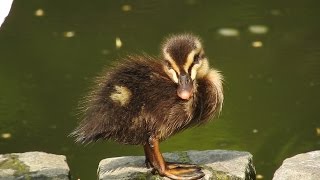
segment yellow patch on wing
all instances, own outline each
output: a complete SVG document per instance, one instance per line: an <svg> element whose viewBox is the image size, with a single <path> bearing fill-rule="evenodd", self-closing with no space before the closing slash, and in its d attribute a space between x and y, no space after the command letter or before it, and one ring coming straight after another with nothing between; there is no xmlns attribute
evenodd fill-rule
<svg viewBox="0 0 320 180"><path fill-rule="evenodd" d="M113 101L118 103L122 106L123 106L129 103L132 95L131 91L126 87L122 86L120 86L116 85L115 87L114 85L115 92L113 92L110 96L110 97Z"/></svg>

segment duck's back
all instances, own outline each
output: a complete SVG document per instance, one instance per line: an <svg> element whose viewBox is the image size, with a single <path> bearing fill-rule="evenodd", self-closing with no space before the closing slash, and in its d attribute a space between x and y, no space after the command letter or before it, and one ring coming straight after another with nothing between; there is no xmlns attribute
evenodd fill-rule
<svg viewBox="0 0 320 180"><path fill-rule="evenodd" d="M140 144L144 143L152 131L156 129L156 122L160 121L163 114L158 112L164 112L172 107L176 100L176 85L165 75L159 62L150 57L126 57L128 58L113 68L109 68L107 72L102 74L98 79L96 85L88 97L84 101L82 109L83 116L80 124L73 134L77 137L77 141L86 143L100 139L110 139L127 144Z"/></svg>
<svg viewBox="0 0 320 180"><path fill-rule="evenodd" d="M99 140L100 139L109 139L126 144L144 144L150 136L157 136L158 140L163 140L176 133L191 126L201 124L209 119L216 111L219 107L220 102L218 101L216 88L210 79L205 78L198 80L194 95L190 100L183 100L177 96L177 86L165 73L160 62L150 57L129 57L113 68L109 68L107 72L102 74L98 79L96 85L90 94L85 100L82 107L83 115L82 120L78 128L74 131L73 135L77 137L77 141L85 143Z"/></svg>

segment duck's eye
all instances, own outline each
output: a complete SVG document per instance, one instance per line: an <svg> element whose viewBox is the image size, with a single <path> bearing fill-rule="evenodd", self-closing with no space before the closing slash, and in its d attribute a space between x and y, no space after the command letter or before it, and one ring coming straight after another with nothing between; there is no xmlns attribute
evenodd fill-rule
<svg viewBox="0 0 320 180"><path fill-rule="evenodd" d="M198 64L200 60L200 54L198 53L199 54L195 54L193 62L194 64Z"/></svg>
<svg viewBox="0 0 320 180"><path fill-rule="evenodd" d="M169 70L173 68L172 67L169 61L165 61L165 64L166 66Z"/></svg>

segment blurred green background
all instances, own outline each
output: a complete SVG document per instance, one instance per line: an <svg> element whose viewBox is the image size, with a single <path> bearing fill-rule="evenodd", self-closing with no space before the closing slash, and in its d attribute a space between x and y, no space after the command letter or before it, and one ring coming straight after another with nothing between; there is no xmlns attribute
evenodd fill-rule
<svg viewBox="0 0 320 180"><path fill-rule="evenodd" d="M163 152L189 150L224 149L248 151L254 155L254 162L257 172L266 179L271 179L274 172L286 158L299 153L320 149L320 121L319 117L320 97L320 20L319 1L281 1L231 0L227 1L211 0L179 0L175 1L165 0L109 1L95 0L91 1L61 0L16 0L6 21L0 29L0 153L40 151L67 155L73 179L96 179L96 171L99 161L108 157L131 155L144 155L140 146L126 146L111 142L100 142L86 146L75 144L72 138L66 137L77 125L76 109L78 101L85 95L92 83L92 79L107 65L128 54L137 54L145 52L152 55L159 55L162 39L171 33L191 32L202 37L211 65L221 70L225 77L225 102L223 111L220 117L205 126L191 129L177 135L164 142L161 147ZM122 42L121 46L116 47L116 38Z"/></svg>

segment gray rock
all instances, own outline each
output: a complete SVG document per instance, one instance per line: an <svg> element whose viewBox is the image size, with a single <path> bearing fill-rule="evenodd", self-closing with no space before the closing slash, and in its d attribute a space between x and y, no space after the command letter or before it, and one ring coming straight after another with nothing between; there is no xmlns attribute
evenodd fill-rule
<svg viewBox="0 0 320 180"><path fill-rule="evenodd" d="M312 152L305 153L303 154L299 154L290 158L284 160L284 161L280 168L276 171L274 175L273 180L320 180L320 151L314 151Z"/></svg>
<svg viewBox="0 0 320 180"><path fill-rule="evenodd" d="M247 152L232 151L218 150L209 150L205 151L189 151L185 152L165 153L163 154L166 161L172 161L187 163L197 164L202 167L206 177L201 178L204 180L212 179L223 180L248 180L255 179L255 169L252 163L252 155ZM145 156L128 156L126 157L121 157L109 158L102 160L99 164L98 172L99 180L134 179L147 179L168 180L168 178L163 178L158 175L154 175L151 173L151 169L147 169L145 166Z"/></svg>
<svg viewBox="0 0 320 180"><path fill-rule="evenodd" d="M27 152L25 153L16 153L0 155L0 180L12 180L16 179L23 180L28 179L63 180L70 180L69 172L69 168L66 162L66 157L62 155L58 155L50 154L42 152Z"/></svg>

